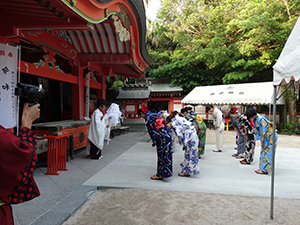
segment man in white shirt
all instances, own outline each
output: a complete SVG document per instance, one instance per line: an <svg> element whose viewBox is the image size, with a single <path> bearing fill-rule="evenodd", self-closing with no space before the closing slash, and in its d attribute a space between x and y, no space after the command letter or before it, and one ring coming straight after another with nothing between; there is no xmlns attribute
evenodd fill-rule
<svg viewBox="0 0 300 225"><path fill-rule="evenodd" d="M88 129L88 137L86 149L86 155L90 155L91 159L101 159L102 157L101 152L103 149L104 143L104 139L106 131L109 127L109 124L106 124L103 114L106 108L106 100L101 98L97 100L97 104L98 108L94 111L91 117L91 120L90 125Z"/></svg>
<svg viewBox="0 0 300 225"><path fill-rule="evenodd" d="M216 146L217 148L212 151L216 152L222 152L223 144L223 139L224 125L222 117L222 113L218 108L213 106L213 105L208 104L207 106L206 104L206 113L211 113L214 119L214 122L216 134Z"/></svg>

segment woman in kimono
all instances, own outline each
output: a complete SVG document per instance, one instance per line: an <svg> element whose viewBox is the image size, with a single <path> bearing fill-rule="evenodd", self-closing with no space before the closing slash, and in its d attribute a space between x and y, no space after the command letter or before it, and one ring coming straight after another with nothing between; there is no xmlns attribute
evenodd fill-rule
<svg viewBox="0 0 300 225"><path fill-rule="evenodd" d="M185 115L185 117L188 121L192 122L197 132L197 133L199 140L198 153L199 159L201 159L201 155L204 155L205 149L206 135L206 131L207 127L201 116L196 114L193 110L192 112L192 107L188 106L184 108L180 111Z"/></svg>
<svg viewBox="0 0 300 225"><path fill-rule="evenodd" d="M171 133L169 129L166 125L165 119L159 117L157 113L150 112L146 107L142 107L142 108L138 110L138 115L145 120L145 122L149 135L153 142L152 147L156 146L157 150L157 170L156 174L150 177L150 179L155 180L161 180L165 178L171 177L173 175L172 166L172 140Z"/></svg>
<svg viewBox="0 0 300 225"><path fill-rule="evenodd" d="M173 129L175 132L179 140L180 145L182 145L185 153L184 154L184 159L183 163L179 164L181 165L181 172L177 175L184 177L190 177L190 175L198 175L199 173L199 167L198 148L198 144L199 140L197 135L196 130L192 123L187 120L183 117L182 117L178 115L174 118L175 117L168 117L167 119L168 123L168 127Z"/></svg>
<svg viewBox="0 0 300 225"><path fill-rule="evenodd" d="M259 169L255 171L258 174L267 174L271 172L272 168L272 146L275 144L275 151L276 153L277 141L278 137L275 131L275 143L273 141L273 131L272 126L273 128L273 123L268 121L265 117L258 114L254 117L253 123L254 122L256 130L256 138L257 140L261 140L261 151L260 156Z"/></svg>
<svg viewBox="0 0 300 225"><path fill-rule="evenodd" d="M32 175L37 161L37 157L35 151L37 143L37 139L36 136L31 129L32 122L38 118L40 113L39 104L34 105L29 107L26 102L23 109L20 134L17 136L10 131L1 126L0 127L0 178L1 182L0 189L0 225L14 225L11 206L10 204L18 204L32 199L39 196L40 193Z"/></svg>
<svg viewBox="0 0 300 225"><path fill-rule="evenodd" d="M187 119L188 120L192 122L197 132L197 135L199 139L198 151L199 159L201 158L201 155L204 155L205 149L206 135L206 131L207 127L202 117L198 115L186 114L185 116Z"/></svg>
<svg viewBox="0 0 300 225"><path fill-rule="evenodd" d="M237 119L241 129L241 135L242 135L246 138L247 142L246 143L246 147L244 155L244 159L239 162L242 164L250 164L253 160L253 158L255 150L255 141L256 143L255 132L254 127L251 126L250 119L255 117L256 113L255 109L249 108L247 110L245 114L245 115L239 113L238 111L234 112L232 107L230 112L230 116Z"/></svg>

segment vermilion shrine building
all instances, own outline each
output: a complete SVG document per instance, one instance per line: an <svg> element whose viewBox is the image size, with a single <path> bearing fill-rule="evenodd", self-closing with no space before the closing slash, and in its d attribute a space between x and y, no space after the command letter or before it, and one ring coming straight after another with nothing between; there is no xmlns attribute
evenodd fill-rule
<svg viewBox="0 0 300 225"><path fill-rule="evenodd" d="M171 79L153 79L149 78L147 79L142 79L136 80L136 84L124 84L121 89L117 98L120 102L120 104L124 110L125 118L130 119L134 119L138 118L137 114L137 110L143 106L148 107L151 111L162 110L167 110L170 114L170 112L175 110L180 111L182 107L181 101L183 98L181 94L183 90L180 86L175 85L171 85Z"/></svg>
<svg viewBox="0 0 300 225"><path fill-rule="evenodd" d="M0 2L0 43L20 47L19 65L20 77L19 82L37 85L42 84L46 92L45 96L41 101L41 117L38 122L45 124L46 129L36 127L38 133L55 133L54 131L63 133L74 132L74 149L84 146L86 142L86 133L88 125L84 124L80 125L79 121L83 121L84 117L89 115L89 110L93 110L96 99L101 97L105 99L105 76L120 75L133 78L142 78L152 60L146 51L145 42L146 25L144 4L142 0L9 0ZM67 123L63 127L53 122L64 120L75 120L77 125L76 129Z"/></svg>

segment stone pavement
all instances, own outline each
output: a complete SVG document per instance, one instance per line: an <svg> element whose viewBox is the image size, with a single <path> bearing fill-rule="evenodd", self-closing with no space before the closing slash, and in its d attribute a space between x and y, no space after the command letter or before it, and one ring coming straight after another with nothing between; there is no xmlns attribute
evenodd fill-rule
<svg viewBox="0 0 300 225"><path fill-rule="evenodd" d="M46 168L38 168L35 172L34 176L41 191L41 196L31 201L13 207L16 225L31 224L60 224L76 211L97 189L114 188L140 188L215 193L270 197L271 175L258 175L254 172L258 167L260 149L256 148L254 163L250 165L241 165L238 160L232 157L234 145L226 144L222 153L213 153L214 144L206 144L206 153L200 161L200 175L188 178L176 176L180 169L179 165L183 159L183 152L178 144L174 155L173 163L174 177L161 181L153 181L148 178L156 172L156 151L148 141L149 137L143 132L138 133L131 132L115 137L104 149L104 158L98 161L87 159L83 151L79 152L75 159L67 164L68 171L60 171L60 175L56 176L45 175ZM278 146L276 157L275 197L300 199L300 170L298 166L300 157L299 149ZM234 140L235 133L228 131L226 135ZM208 131L208 133L214 133L214 130Z"/></svg>
<svg viewBox="0 0 300 225"><path fill-rule="evenodd" d="M243 165L236 159L231 156L234 152L234 146L224 146L223 153L213 153L214 145L207 145L205 155L200 161L200 175L187 178L179 177L180 168L179 164L183 161L183 152L177 144L177 150L173 156L173 164L174 176L161 182L154 182L148 178L156 172L156 149L151 147L150 143L139 142L115 160L84 183L83 185L94 186L155 189L183 191L229 194L233 194L269 197L270 193L271 175L257 175L254 171L258 169L259 157L258 153L260 149L256 147L256 153L254 162L250 165ZM278 148L276 159L276 176L275 183L276 197L289 198L296 198L300 199L300 170L299 166L300 152L298 149L286 148Z"/></svg>
<svg viewBox="0 0 300 225"><path fill-rule="evenodd" d="M67 162L67 167L68 171L59 171L60 175L44 175L48 168L44 167L35 168L34 177L42 195L28 202L27 202L13 206L13 210L15 225L24 225L35 224L39 225L48 224L54 225L61 224L67 217L64 215L69 215L87 200L88 195L96 191L97 187L92 187L80 186L86 181L104 168L129 149L137 143L146 138L148 141L149 137L145 136L145 132L131 132L115 136L109 144L104 146L103 157L101 160L92 160L85 157L85 150L78 150L74 160ZM48 217L53 212L57 212L57 210L60 212L52 217ZM48 219L44 219L45 215Z"/></svg>

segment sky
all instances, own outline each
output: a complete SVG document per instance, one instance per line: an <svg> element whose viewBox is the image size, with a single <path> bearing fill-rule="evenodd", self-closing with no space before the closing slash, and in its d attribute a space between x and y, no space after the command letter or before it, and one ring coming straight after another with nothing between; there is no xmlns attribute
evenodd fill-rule
<svg viewBox="0 0 300 225"><path fill-rule="evenodd" d="M150 1L150 2L147 9L146 5L145 8L146 6L146 17L152 21L154 21L154 20L156 17L156 15L160 6L160 1L158 0L154 0Z"/></svg>

